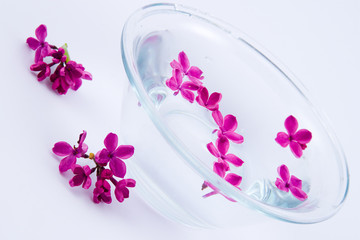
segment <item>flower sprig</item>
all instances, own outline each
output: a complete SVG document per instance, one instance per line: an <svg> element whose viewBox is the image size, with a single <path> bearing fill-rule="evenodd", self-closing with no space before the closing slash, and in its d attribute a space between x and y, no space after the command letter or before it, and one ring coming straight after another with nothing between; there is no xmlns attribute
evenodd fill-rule
<svg viewBox="0 0 360 240"><path fill-rule="evenodd" d="M93 201L96 203L104 202L108 204L112 202L111 191L111 182L115 187L114 193L116 198L119 202L123 202L125 198L129 197L129 188L134 188L137 182L133 179L125 179L126 171L126 165L123 160L131 157L134 153L134 147L130 145L122 145L118 146L118 136L113 133L109 133L106 137L104 141L105 148L97 152L96 154L92 153L87 154L88 146L84 143L87 133L85 130L79 137L78 146L72 146L68 143L63 141L56 142L52 150L55 154L64 158L60 161L59 170L61 172L65 172L71 169L74 174L73 178L69 181L69 185L73 187L82 185L82 188L89 189L92 183L91 174L96 175L96 180L95 187L93 191ZM79 158L88 159L93 166L92 168L88 165L82 166L76 163ZM118 181L115 177L122 178ZM109 164L109 168L107 168L108 162Z"/></svg>
<svg viewBox="0 0 360 240"><path fill-rule="evenodd" d="M198 104L211 112L214 122L218 125L218 129L214 129L213 133L217 133L217 138L215 145L211 142L206 145L208 151L218 160L213 162L213 171L222 178L240 190L239 186L243 178L235 173L231 173L230 163L237 168L243 165L244 161L234 154L227 154L230 144L229 140L236 144L240 144L244 142L244 137L235 132L238 125L236 117L230 114L224 117L220 111L220 102L222 98L222 94L217 92L209 93L208 89L204 86L202 81L204 78L202 70L195 66L190 66L190 62L184 51L183 51L178 54L178 61L174 60L169 64L172 68L172 75L165 83L174 93L175 97L180 92L183 98L192 103L193 103L195 99ZM229 200L235 201L220 193L210 182L205 181L202 186L202 190L209 186L213 191L203 196L205 198L219 193Z"/></svg>
<svg viewBox="0 0 360 240"><path fill-rule="evenodd" d="M30 71L38 72L37 77L38 81L42 81L49 77L52 84L52 89L62 95L66 94L69 88L75 91L82 85L82 79L87 80L92 80L92 75L88 72L87 72L83 66L70 59L67 43L59 48L45 41L47 34L47 27L42 24L35 31L36 38L31 37L27 38L27 43L30 48L35 51L35 56L34 63L30 67ZM51 75L51 67L57 66L54 72ZM51 61L45 62L45 58L52 57Z"/></svg>

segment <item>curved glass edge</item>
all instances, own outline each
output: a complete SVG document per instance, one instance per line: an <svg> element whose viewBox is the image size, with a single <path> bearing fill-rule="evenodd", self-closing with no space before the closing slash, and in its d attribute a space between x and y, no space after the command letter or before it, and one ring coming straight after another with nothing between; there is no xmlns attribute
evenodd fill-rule
<svg viewBox="0 0 360 240"><path fill-rule="evenodd" d="M121 40L121 48L123 64L130 83L140 103L161 134L180 155L199 175L208 180L216 187L226 194L248 207L253 208L271 217L288 222L302 224L308 224L320 222L328 219L338 212L345 200L348 193L349 185L349 173L346 158L341 146L325 115L316 108L310 100L311 96L300 81L295 77L293 73L263 47L247 35L231 25L196 9L187 7L179 4L165 3L157 3L142 7L133 13L128 19L123 28ZM283 74L286 79L294 86L307 102L326 130L331 140L337 148L339 157L342 161L340 166L343 173L346 178L344 191L340 200L331 213L317 218L313 218L304 217L303 213L301 218L300 214L287 209L283 209L271 206L252 198L234 187L198 161L196 156L185 150L186 148L178 138L168 130L162 122L153 105L151 100L141 85L141 80L137 74L132 57L133 47L127 36L130 28L140 19L153 14L164 11L181 13L202 19L210 24L219 28L231 35L235 38L245 43L266 59L270 63ZM227 29L236 30L231 31Z"/></svg>

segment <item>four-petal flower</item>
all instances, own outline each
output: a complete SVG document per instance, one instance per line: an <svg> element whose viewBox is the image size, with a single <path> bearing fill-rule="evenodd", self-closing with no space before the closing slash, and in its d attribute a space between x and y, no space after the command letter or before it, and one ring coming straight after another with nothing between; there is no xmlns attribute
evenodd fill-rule
<svg viewBox="0 0 360 240"><path fill-rule="evenodd" d="M235 143L240 144L244 142L244 140L243 136L237 133L235 133L235 131L238 125L236 117L230 114L229 114L224 117L222 116L221 111L217 110L212 112L213 119L214 119L216 123L219 127L220 128L215 131L217 131L218 137L224 136L228 139Z"/></svg>
<svg viewBox="0 0 360 240"><path fill-rule="evenodd" d="M289 191L298 199L302 201L303 201L308 198L307 194L302 190L302 180L301 180L291 174L291 177L287 166L286 165L282 165L277 169L279 176L282 178L277 178L275 184L277 188L283 191L289 192Z"/></svg>
<svg viewBox="0 0 360 240"><path fill-rule="evenodd" d="M28 46L33 50L35 50L35 63L39 63L38 62L43 60L44 57L48 56L52 53L51 49L49 45L45 40L45 39L47 35L47 30L46 26L42 24L35 31L36 39L32 37L29 37L26 42L27 42Z"/></svg>
<svg viewBox="0 0 360 240"><path fill-rule="evenodd" d="M296 118L291 115L286 119L284 124L287 131L287 133L283 132L279 132L274 140L283 147L287 147L289 145L291 150L295 157L299 158L303 155L303 150L308 146L305 144L309 143L312 138L312 134L309 130L305 129L301 129L297 131L298 127L298 122Z"/></svg>
<svg viewBox="0 0 360 240"><path fill-rule="evenodd" d="M75 175L69 182L69 183L71 187L78 186L82 184L82 186L84 189L88 189L91 185L91 176L90 178L91 171L90 167L87 165L83 166L83 167L77 164L75 164L72 169L72 170Z"/></svg>
<svg viewBox="0 0 360 240"><path fill-rule="evenodd" d="M84 141L86 137L86 131L82 131L84 132L80 135L78 142L78 147L74 147L74 148L68 143L63 141L55 143L55 144L52 150L56 155L60 156L64 156L66 157L61 160L59 167L60 172L64 172L72 168L76 163L76 159L81 157L87 152L88 148L88 147L84 142Z"/></svg>
<svg viewBox="0 0 360 240"><path fill-rule="evenodd" d="M195 91L199 89L199 86L190 81L187 81L183 83L182 75L179 69L173 69L173 74L171 78L166 80L166 84L171 90L175 91L174 94L175 96L180 92L183 97L187 100L192 103L194 102L195 94L191 91Z"/></svg>
<svg viewBox="0 0 360 240"><path fill-rule="evenodd" d="M212 111L218 110L219 106L219 103L222 97L222 94L217 92L212 93L209 97L209 93L206 87L201 87L198 91L198 95L196 98L196 102L197 100L198 104Z"/></svg>
<svg viewBox="0 0 360 240"><path fill-rule="evenodd" d="M99 203L102 201L108 204L109 204L112 202L111 193L110 191L111 187L109 183L104 179L101 179L101 178L96 182L95 187L95 188L93 191L93 200L95 203Z"/></svg>
<svg viewBox="0 0 360 240"><path fill-rule="evenodd" d="M130 145L120 145L118 148L118 137L117 135L113 133L109 133L106 137L104 141L104 144L106 148L102 149L97 155L97 160L96 158L97 163L105 165L109 162L110 162L110 168L115 176L123 178L125 176L126 172L126 166L122 159L127 159L131 157L134 153L134 147Z"/></svg>
<svg viewBox="0 0 360 240"><path fill-rule="evenodd" d="M191 66L190 68L190 63L188 58L186 54L183 51L178 54L178 61L174 60L170 63L171 67L175 70L176 69L180 70L181 76L181 80L185 74L192 82L198 86L200 86L202 84L200 80L204 79L204 77L202 75L203 72L197 67L195 66Z"/></svg>
<svg viewBox="0 0 360 240"><path fill-rule="evenodd" d="M123 179L119 181L116 186L115 193L116 198L119 202L123 202L125 198L128 198L129 196L129 192L128 187L135 187L136 183L136 181L132 179Z"/></svg>

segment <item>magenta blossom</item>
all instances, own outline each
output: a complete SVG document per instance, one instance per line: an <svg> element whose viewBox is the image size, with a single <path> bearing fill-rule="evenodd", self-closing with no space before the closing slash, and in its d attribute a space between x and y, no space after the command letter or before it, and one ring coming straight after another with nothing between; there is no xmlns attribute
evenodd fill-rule
<svg viewBox="0 0 360 240"><path fill-rule="evenodd" d="M129 192L128 187L135 187L136 183L136 181L132 179L123 179L118 182L116 186L115 193L116 198L119 202L123 202L125 198L128 198L129 196Z"/></svg>
<svg viewBox="0 0 360 240"><path fill-rule="evenodd" d="M188 58L186 54L183 51L179 53L178 57L178 61L174 60L170 63L171 67L174 69L179 69L181 73L181 79L184 75L186 76L194 83L199 86L202 84L200 80L204 79L204 77L202 75L203 72L197 67L195 66L191 66L190 68L190 63Z"/></svg>
<svg viewBox="0 0 360 240"><path fill-rule="evenodd" d="M284 125L288 133L283 132L279 132L274 140L278 143L283 147L287 147L289 144L291 150L295 157L299 158L303 155L303 150L308 146L305 144L309 143L312 138L312 135L310 131L305 129L301 129L297 131L298 127L298 122L296 118L291 115L285 120L285 121Z"/></svg>
<svg viewBox="0 0 360 240"><path fill-rule="evenodd" d="M290 191L295 197L301 201L303 201L308 198L307 194L302 190L302 181L296 177L292 175L290 178L290 174L287 166L285 165L281 165L277 170L279 175L282 179L277 178L275 184L277 188L281 190L286 192Z"/></svg>
<svg viewBox="0 0 360 240"><path fill-rule="evenodd" d="M39 82L43 80L51 74L50 66L44 62L40 61L38 61L38 62L30 66L30 70L33 71L39 72L37 76Z"/></svg>
<svg viewBox="0 0 360 240"><path fill-rule="evenodd" d="M68 61L65 67L64 67L59 70L59 74L60 76L65 78L65 80L72 90L76 91L80 87L82 83L82 79L88 80L92 80L92 77L90 73L85 71L85 68L80 64L78 64L74 61Z"/></svg>
<svg viewBox="0 0 360 240"><path fill-rule="evenodd" d="M189 81L183 83L183 81L180 70L178 69L174 69L173 72L173 76L169 79L166 80L166 84L171 90L175 91L174 94L175 96L180 92L183 97L187 100L192 103L194 102L195 94L191 91L197 91L199 87L195 84L193 82Z"/></svg>
<svg viewBox="0 0 360 240"><path fill-rule="evenodd" d="M56 155L60 156L64 156L66 157L61 160L59 167L60 172L64 172L72 168L76 163L77 158L84 156L88 149L88 147L84 142L84 141L86 137L86 131L82 131L84 132L79 136L78 145L78 147L73 147L68 143L63 141L55 143L55 144L52 150Z"/></svg>
<svg viewBox="0 0 360 240"><path fill-rule="evenodd" d="M35 34L37 39L30 37L26 41L29 47L33 50L35 50L35 63L39 63L38 62L43 60L44 57L49 56L52 52L52 51L49 45L45 40L47 36L47 30L46 26L42 24L35 30Z"/></svg>
<svg viewBox="0 0 360 240"><path fill-rule="evenodd" d="M83 167L77 164L75 164L72 168L72 170L75 175L69 182L69 183L71 187L78 186L82 184L82 186L84 189L88 189L91 185L91 179L90 175L92 171L91 171L90 167L86 165L84 166Z"/></svg>
<svg viewBox="0 0 360 240"><path fill-rule="evenodd" d="M104 141L105 148L98 152L96 161L102 165L106 164L105 165L109 162L110 162L110 168L112 172L115 176L123 178L125 176L126 172L126 166L122 159L127 159L131 157L134 153L134 147L130 145L120 145L118 148L118 137L117 135L113 133L109 133L106 137Z"/></svg>
<svg viewBox="0 0 360 240"><path fill-rule="evenodd" d="M99 178L95 185L95 189L93 191L93 201L98 204L99 203L102 201L108 204L110 204L112 201L111 194L110 189L111 191L111 187L109 183L104 179Z"/></svg>
<svg viewBox="0 0 360 240"><path fill-rule="evenodd" d="M224 170L227 171L229 170L228 162L232 163L233 165L237 167L242 166L243 162L240 158L233 154L227 154L229 147L230 146L229 141L226 137L222 136L223 137L219 137L216 141L216 148L212 142L208 144L207 143L207 148L212 155L218 158L218 164L214 164L214 171L216 167L216 172L221 176L223 177L225 173ZM223 173L224 174L219 174L219 173Z"/></svg>
<svg viewBox="0 0 360 240"><path fill-rule="evenodd" d="M225 116L224 118L219 110L217 110L212 112L212 114L213 118L219 127L217 131L218 137L224 136L235 143L239 144L243 143L244 139L242 135L235 133L235 131L238 125L236 118L236 117L230 114Z"/></svg>
<svg viewBox="0 0 360 240"><path fill-rule="evenodd" d="M200 105L212 111L218 110L219 106L219 103L222 97L222 94L217 92L212 93L209 97L209 93L206 87L201 87L198 91L198 95L196 98L196 100L199 104Z"/></svg>

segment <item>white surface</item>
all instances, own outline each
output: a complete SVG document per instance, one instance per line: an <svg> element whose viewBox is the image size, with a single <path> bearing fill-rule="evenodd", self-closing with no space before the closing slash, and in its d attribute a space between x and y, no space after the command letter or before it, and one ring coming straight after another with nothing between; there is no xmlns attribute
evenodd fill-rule
<svg viewBox="0 0 360 240"><path fill-rule="evenodd" d="M324 222L312 225L295 225L264 217L261 223L226 229L192 229L167 220L157 214L132 192L130 197L124 204L96 205L90 201L91 191L70 188L67 182L70 176L58 174L58 162L51 152L52 145L59 140L75 142L80 132L84 129L88 131L87 143L91 149L101 149L104 136L111 131L118 132L120 119L121 89L127 79L120 56L120 40L122 27L127 17L141 6L156 1L22 1L0 1L0 15L1 49L0 68L2 85L0 97L0 140L1 158L0 239L98 239L102 238L115 239L266 239L357 239L360 208L360 165L358 157L360 126L359 94L360 84L360 16L360 3L356 1L291 1L238 1L232 0L212 1L177 1L186 5L201 9L241 29L264 46L293 71L304 84L328 116L347 156L351 177L350 189L346 203L338 214ZM48 26L48 41L60 46L67 41L72 58L82 64L93 74L94 80L90 82L84 81L83 86L76 92L71 91L65 96L58 96L51 91L46 81L39 83L29 70L34 54L25 44L27 36L34 36L34 30L41 22Z"/></svg>

